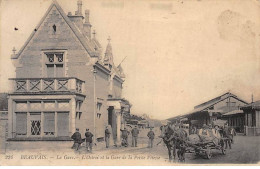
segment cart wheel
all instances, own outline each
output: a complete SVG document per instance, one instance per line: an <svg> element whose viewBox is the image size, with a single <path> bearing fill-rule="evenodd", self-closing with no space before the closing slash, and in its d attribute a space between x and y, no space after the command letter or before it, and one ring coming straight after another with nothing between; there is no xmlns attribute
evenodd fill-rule
<svg viewBox="0 0 260 169"><path fill-rule="evenodd" d="M226 153L226 151L223 147L222 152L222 154L225 155Z"/></svg>
<svg viewBox="0 0 260 169"><path fill-rule="evenodd" d="M206 155L207 159L211 159L212 156L210 147L208 147L205 153L206 153Z"/></svg>

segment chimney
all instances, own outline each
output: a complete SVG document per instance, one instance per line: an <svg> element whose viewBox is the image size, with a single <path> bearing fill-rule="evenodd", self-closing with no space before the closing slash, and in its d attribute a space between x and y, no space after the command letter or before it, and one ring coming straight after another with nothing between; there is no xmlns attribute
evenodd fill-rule
<svg viewBox="0 0 260 169"><path fill-rule="evenodd" d="M78 9L79 10L75 11L75 15L80 16L82 16L82 0L78 0L77 2L78 8Z"/></svg>
<svg viewBox="0 0 260 169"><path fill-rule="evenodd" d="M89 10L87 10L89 9L85 10L85 23L89 23Z"/></svg>
<svg viewBox="0 0 260 169"><path fill-rule="evenodd" d="M77 11L75 11L75 15L72 15L72 14L70 11L67 16L68 16L73 23L75 23L75 24L79 29L79 30L83 32L84 31L83 28L83 21L84 17L82 15L82 2L83 1L79 0L78 1L77 3L78 7Z"/></svg>
<svg viewBox="0 0 260 169"><path fill-rule="evenodd" d="M83 24L84 34L84 35L90 39L91 39L91 26L92 26L89 21L89 15L90 11L89 10L85 10L85 23Z"/></svg>

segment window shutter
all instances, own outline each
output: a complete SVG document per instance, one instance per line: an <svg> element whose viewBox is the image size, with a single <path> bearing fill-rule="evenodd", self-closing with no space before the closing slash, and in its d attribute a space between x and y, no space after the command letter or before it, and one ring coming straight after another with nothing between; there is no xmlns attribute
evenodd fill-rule
<svg viewBox="0 0 260 169"><path fill-rule="evenodd" d="M16 134L19 135L26 135L27 133L27 113L16 113Z"/></svg>
<svg viewBox="0 0 260 169"><path fill-rule="evenodd" d="M44 113L44 132L55 132L55 113L53 112L47 112L49 113Z"/></svg>
<svg viewBox="0 0 260 169"><path fill-rule="evenodd" d="M57 126L58 130L58 136L68 136L69 134L69 113L67 112L58 112Z"/></svg>

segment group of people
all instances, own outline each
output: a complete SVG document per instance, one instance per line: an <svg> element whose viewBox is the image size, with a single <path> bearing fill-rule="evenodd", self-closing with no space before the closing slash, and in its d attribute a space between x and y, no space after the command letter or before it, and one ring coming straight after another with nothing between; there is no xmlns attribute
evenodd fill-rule
<svg viewBox="0 0 260 169"><path fill-rule="evenodd" d="M85 136L85 137L83 140L82 138L78 128L77 127L76 131L71 137L74 141L74 143L72 147L72 149L79 150L80 146L83 142L86 142L86 147L87 151L92 151L93 141L93 134L88 130L90 129L86 129ZM121 141L121 145L125 147L128 147L128 137L130 134L130 132L125 128L123 129L121 129L121 136L122 140ZM136 125L131 131L132 139L132 147L137 147L139 131L139 130ZM152 127L150 130L147 134L148 140L148 147L151 148L153 147L153 141L155 137L155 134ZM109 148L110 144L110 137L111 133L108 127L108 125L105 130L105 138L106 148Z"/></svg>
<svg viewBox="0 0 260 169"><path fill-rule="evenodd" d="M225 148L225 150L228 146L231 150L231 143L234 143L234 137L236 134L235 129L231 127L229 127L226 123L223 128L223 126L215 125L213 128L212 125L206 125L204 124L202 128L203 129L198 130L195 126L192 127L191 134L197 134L203 138L219 138L224 138Z"/></svg>
<svg viewBox="0 0 260 169"><path fill-rule="evenodd" d="M85 135L85 139L82 139L80 132L79 134L79 130L77 127L76 131L71 137L74 141L74 143L72 147L72 149L80 150L79 149L81 144L85 141L86 143L86 147L87 151L90 151L91 153L92 149L93 135L89 130L90 129L86 129Z"/></svg>
<svg viewBox="0 0 260 169"><path fill-rule="evenodd" d="M128 142L128 135L131 133L125 128L120 130L121 132L122 139L121 144L122 146L127 147L129 145ZM136 125L131 131L132 137L132 147L137 147L137 141L139 133L139 131Z"/></svg>
<svg viewBox="0 0 260 169"><path fill-rule="evenodd" d="M122 142L121 140L121 145L125 147L128 147L129 143L128 142L128 137L130 134L130 132L125 128L120 130L121 132ZM137 146L139 131L136 125L131 131L132 139L132 147L137 147ZM147 135L149 141L148 142L148 147L151 148L153 147L153 142L155 134L154 133L152 128L150 128L150 130ZM108 138L107 140L109 140Z"/></svg>

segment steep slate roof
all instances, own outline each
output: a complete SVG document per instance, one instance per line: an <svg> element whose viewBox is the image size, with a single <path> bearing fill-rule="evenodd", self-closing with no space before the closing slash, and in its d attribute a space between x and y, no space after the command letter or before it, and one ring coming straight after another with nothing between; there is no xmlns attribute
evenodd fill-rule
<svg viewBox="0 0 260 169"><path fill-rule="evenodd" d="M98 48L102 48L102 46L101 45L95 37L94 38L93 36L92 41L95 45L97 45Z"/></svg>
<svg viewBox="0 0 260 169"><path fill-rule="evenodd" d="M110 43L110 41L107 45L105 54L104 59L104 64L109 64L114 66L113 63L113 56L112 47Z"/></svg>
<svg viewBox="0 0 260 169"><path fill-rule="evenodd" d="M232 97L245 103L245 104L249 104L248 103L240 99L235 95L229 92L228 92L224 94L208 101L196 106L195 107L193 110L185 114L181 115L171 118L169 118L169 120L173 120L173 119L185 117L194 113L203 111L222 101L228 98L228 97Z"/></svg>
<svg viewBox="0 0 260 169"><path fill-rule="evenodd" d="M211 104L219 100L223 100L223 98L228 98L230 96L237 99L238 100L247 104L249 104L247 102L242 100L235 95L229 92L226 93L210 100L206 102L200 104L194 107L194 109L204 106L209 105L207 104Z"/></svg>
<svg viewBox="0 0 260 169"><path fill-rule="evenodd" d="M120 63L117 67L118 73L119 74L121 78L125 78L125 75L122 67Z"/></svg>
<svg viewBox="0 0 260 169"><path fill-rule="evenodd" d="M75 24L69 19L65 13L56 0L53 0L52 4L50 6L43 17L39 23L36 27L36 30L38 30L53 7L55 6L60 13L63 18L68 25L74 33L75 35L78 39L82 45L86 50L89 54L91 56L95 56L96 54L95 49L91 46L93 45L87 44L90 43L90 40L82 34ZM35 35L36 31L33 31L30 36L20 50L17 55L12 55L12 59L18 59L21 54L29 43L33 37Z"/></svg>
<svg viewBox="0 0 260 169"><path fill-rule="evenodd" d="M201 104L197 106L194 106L198 108L196 108L190 112L186 114L191 114L197 112L199 112L211 107L212 106L230 97L232 97L245 103L245 104L249 104L248 103L240 99L235 95L231 93L227 92L229 93L226 93L209 101Z"/></svg>
<svg viewBox="0 0 260 169"><path fill-rule="evenodd" d="M224 114L223 115L223 116L227 116L239 114L243 114L244 112L241 110L235 110L228 112Z"/></svg>
<svg viewBox="0 0 260 169"><path fill-rule="evenodd" d="M242 107L241 109L243 110L248 109L258 109L259 111L260 107L260 100L259 100L255 102L254 102Z"/></svg>

